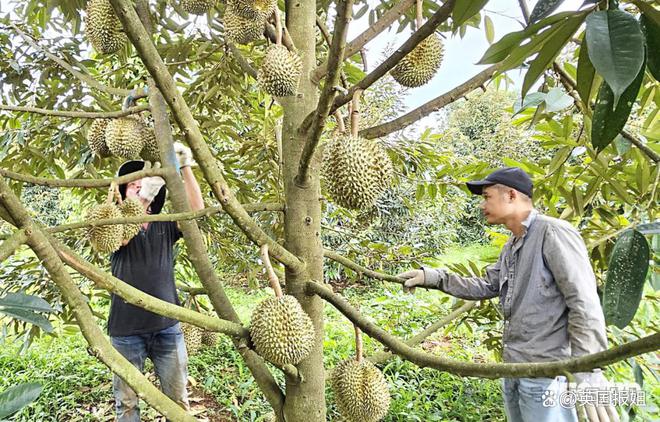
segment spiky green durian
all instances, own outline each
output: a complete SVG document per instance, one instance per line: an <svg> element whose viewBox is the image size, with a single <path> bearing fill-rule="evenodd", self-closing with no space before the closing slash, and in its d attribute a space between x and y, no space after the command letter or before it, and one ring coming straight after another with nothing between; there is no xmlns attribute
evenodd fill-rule
<svg viewBox="0 0 660 422"><path fill-rule="evenodd" d="M180 5L182 9L189 13L197 15L202 15L208 12L215 4L217 0L181 0Z"/></svg>
<svg viewBox="0 0 660 422"><path fill-rule="evenodd" d="M433 34L421 42L396 65L390 72L393 78L400 84L407 87L419 87L429 82L436 73L442 61L443 55L443 43L438 35Z"/></svg>
<svg viewBox="0 0 660 422"><path fill-rule="evenodd" d="M393 170L391 162L386 152L376 141L347 135L334 138L326 145L322 170L326 183L327 189L334 202L346 208L353 209L363 209L371 207L388 186L391 179Z"/></svg>
<svg viewBox="0 0 660 422"><path fill-rule="evenodd" d="M223 18L225 31L225 36L228 41L240 44L247 44L262 37L264 30L265 22L265 18L255 19L248 19L238 15L232 6L228 5Z"/></svg>
<svg viewBox="0 0 660 422"><path fill-rule="evenodd" d="M247 19L254 20L264 20L271 16L277 6L277 0L230 0L229 2L236 14Z"/></svg>
<svg viewBox="0 0 660 422"><path fill-rule="evenodd" d="M106 128L106 144L113 155L127 159L134 159L138 157L144 146L145 142L145 123L138 117L131 116L114 119L111 119Z"/></svg>
<svg viewBox="0 0 660 422"><path fill-rule="evenodd" d="M109 119L95 119L90 126L87 135L88 144L91 151L102 158L111 156L111 153L106 144L105 133Z"/></svg>
<svg viewBox="0 0 660 422"><path fill-rule="evenodd" d="M295 365L308 356L314 344L315 336L313 324L311 320L295 297L289 295L285 295L279 298L271 297L261 302L252 313L250 328L250 334L257 353L272 363L279 365L291 364Z"/></svg>
<svg viewBox="0 0 660 422"><path fill-rule="evenodd" d="M89 229L88 235L92 246L97 252L104 253L111 253L117 250L121 247L124 227L118 223L113 225L94 226ZM104 203L96 206L89 210L86 217L87 220L95 220L115 218L121 218L122 215L117 206L112 203Z"/></svg>
<svg viewBox="0 0 660 422"><path fill-rule="evenodd" d="M377 422L386 416L390 405L390 398L388 385L383 375L377 367L367 360L358 361L354 359L350 359L340 362L334 369L331 376L331 385L340 414L350 422Z"/></svg>
<svg viewBox="0 0 660 422"><path fill-rule="evenodd" d="M158 145L153 128L149 127L145 125L143 135L144 145L142 150L140 153L141 158L147 161L155 162L160 161L159 150Z"/></svg>
<svg viewBox="0 0 660 422"><path fill-rule="evenodd" d="M138 199L134 198L130 198L123 201L123 202L119 208L121 213L123 217L131 217L140 216L145 214L144 208L142 204ZM130 223L123 225L123 240L127 241L131 239L139 233L141 224L139 223Z"/></svg>
<svg viewBox="0 0 660 422"><path fill-rule="evenodd" d="M181 322L181 329L183 333L184 341L189 356L197 353L202 345L202 341L203 329L194 325Z"/></svg>
<svg viewBox="0 0 660 422"><path fill-rule="evenodd" d="M122 26L111 5L109 0L89 0L86 7L85 28L85 34L96 51L105 54L109 54L117 51L126 43L127 37L123 30Z"/></svg>
<svg viewBox="0 0 660 422"><path fill-rule="evenodd" d="M215 346L217 342L219 337L217 332L206 330L204 330L202 336L202 344L210 347Z"/></svg>
<svg viewBox="0 0 660 422"><path fill-rule="evenodd" d="M268 47L261 67L258 73L258 81L263 90L271 95L281 97L295 95L302 71L302 60L297 54L288 50L285 46L275 44Z"/></svg>

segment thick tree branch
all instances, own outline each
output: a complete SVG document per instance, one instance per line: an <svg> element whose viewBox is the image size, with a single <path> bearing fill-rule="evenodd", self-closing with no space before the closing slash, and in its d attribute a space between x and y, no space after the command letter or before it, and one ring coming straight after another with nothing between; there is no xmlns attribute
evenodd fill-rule
<svg viewBox="0 0 660 422"><path fill-rule="evenodd" d="M248 214L233 194L222 174L219 164L207 145L197 124L187 104L148 34L142 25L129 0L110 0L129 38L132 42L146 67L156 82L172 111L174 118L184 134L205 177L215 196L240 229L255 243L260 246L268 242L272 256L287 266L292 271L298 273L304 271L305 265L301 260L269 237Z"/></svg>
<svg viewBox="0 0 660 422"><path fill-rule="evenodd" d="M407 9L414 5L416 0L401 0L396 4L392 8L382 15L380 19L370 26L362 33L353 40L346 46L345 57L348 58L359 52L365 45L386 29L400 17L404 14ZM328 67L328 60L315 69L312 74L311 79L316 85L326 75Z"/></svg>
<svg viewBox="0 0 660 422"><path fill-rule="evenodd" d="M147 402L170 420L192 422L197 420L152 384L148 380L139 370L114 349L97 324L85 297L77 287L64 267L56 252L45 235L37 225L33 223L18 199L4 181L0 179L0 201L18 224L19 228L24 229L28 243L48 272L51 278L55 282L73 313L84 337L90 345L92 352L133 389L140 392Z"/></svg>
<svg viewBox="0 0 660 422"><path fill-rule="evenodd" d="M329 52L328 74L320 96L316 110L306 117L301 126L307 135L307 141L303 149L300 159L298 171L295 181L298 186L306 188L309 184L309 166L321 136L331 106L336 94L336 86L339 80L346 44L346 36L352 15L353 0L343 0L338 4L332 42Z"/></svg>
<svg viewBox="0 0 660 422"><path fill-rule="evenodd" d="M351 100L355 91L359 89L365 90L382 77L395 66L404 57L416 47L421 42L433 33L437 27L448 19L452 12L456 0L447 0L430 19L415 32L409 39L382 63L355 85L349 89L349 93L336 97L332 108L331 113Z"/></svg>
<svg viewBox="0 0 660 422"><path fill-rule="evenodd" d="M481 86L493 76L497 71L500 65L493 65L479 73L462 84L444 93L430 101L400 117L388 122L360 131L360 136L370 139L382 137L391 133L402 129L457 100Z"/></svg>
<svg viewBox="0 0 660 422"><path fill-rule="evenodd" d="M405 282L405 279L387 274L374 271L362 266L347 258L342 256L336 252L326 249L323 250L323 255L328 258L341 264L357 272L362 273L369 277L380 280L392 282L402 284Z"/></svg>
<svg viewBox="0 0 660 422"><path fill-rule="evenodd" d="M4 262L7 259L14 254L17 249L22 245L26 243L27 238L23 230L18 230L13 233L5 240L0 245L0 263Z"/></svg>
<svg viewBox="0 0 660 422"><path fill-rule="evenodd" d="M212 206L196 211L168 214L143 215L139 216L104 219L71 223L48 228L47 231L51 233L55 233L84 228L108 225L151 222L178 221L190 220L213 215L224 211L221 206ZM277 203L266 203L258 204L246 204L245 207L248 212L275 211L281 211L284 205Z"/></svg>
<svg viewBox="0 0 660 422"><path fill-rule="evenodd" d="M407 345L399 339L376 325L363 316L343 298L330 290L327 286L314 282L306 282L306 293L318 295L331 304L364 332L380 342L396 354L414 363L420 367L428 367L463 376L474 376L484 378L521 377L553 377L565 371L572 372L584 372L594 368L608 365L631 357L658 350L660 346L660 332L635 341L601 352L576 358L558 361L539 363L503 363L481 364L460 361L430 354L413 348Z"/></svg>
<svg viewBox="0 0 660 422"><path fill-rule="evenodd" d="M125 110L112 111L108 112L91 112L55 110L31 107L16 106L0 104L0 110L4 110L22 112L32 113L51 116L61 117L94 119L105 118L115 118L127 116L141 112L149 109L148 105L142 105L129 108Z"/></svg>
<svg viewBox="0 0 660 422"><path fill-rule="evenodd" d="M35 42L31 36L27 34L16 25L10 22L9 25L29 44L34 48L40 51L56 63L61 67L68 71L77 78L91 87L95 89L112 95L125 97L131 94L131 90L124 89L107 86L94 79L94 78L75 69L68 63L50 52Z"/></svg>
<svg viewBox="0 0 660 422"><path fill-rule="evenodd" d="M406 346L414 347L423 342L427 338L460 316L474 308L478 302L470 301L466 301L464 304L439 320L435 322L418 334L405 341ZM385 362L394 356L394 354L388 351L381 351L367 358L368 360L377 365Z"/></svg>
<svg viewBox="0 0 660 422"><path fill-rule="evenodd" d="M52 187L91 188L99 188L108 187L113 182L119 185L145 177L154 176L164 176L164 170L160 168L153 168L132 173L112 179L54 179L32 176L14 172L0 168L0 175L15 180L32 184Z"/></svg>
<svg viewBox="0 0 660 422"><path fill-rule="evenodd" d="M235 338L248 338L249 334L248 330L239 324L207 315L169 303L146 293L99 269L85 260L57 239L49 237L51 243L62 260L69 266L95 283L98 287L115 294L131 304L163 316L189 323L202 328L217 332L223 333Z"/></svg>
<svg viewBox="0 0 660 422"><path fill-rule="evenodd" d="M179 224L185 240L189 258L215 310L221 318L241 325L240 320L224 290L212 264L202 235L195 220L182 220ZM153 80L149 78L149 102L154 120L154 128L161 160L166 170L165 178L170 193L170 197L175 211L180 212L190 212L191 210L183 182L176 171L172 159L176 159L173 146L173 139L165 99ZM262 358L249 348L249 342L245 339L234 339L233 344L244 360L262 391L276 413L280 413L284 403L284 395ZM242 208L243 212L248 213Z"/></svg>

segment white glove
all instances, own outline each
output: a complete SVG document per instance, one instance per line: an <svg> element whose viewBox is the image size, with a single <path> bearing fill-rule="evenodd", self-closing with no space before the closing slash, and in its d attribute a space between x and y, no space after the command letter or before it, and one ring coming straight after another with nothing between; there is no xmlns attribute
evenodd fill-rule
<svg viewBox="0 0 660 422"><path fill-rule="evenodd" d="M403 286L403 291L406 293L414 293L416 286L424 286L425 278L424 271L420 269L405 272L398 274L397 277L406 279Z"/></svg>
<svg viewBox="0 0 660 422"><path fill-rule="evenodd" d="M590 391L607 391L609 388L609 383L602 373L600 369L594 369L593 372L574 373L577 383L577 390ZM620 420L616 409L610 404L596 404L596 406L592 403L585 403L584 408L589 422L619 422Z"/></svg>
<svg viewBox="0 0 660 422"><path fill-rule="evenodd" d="M150 203L152 202L155 197L159 192L162 186L165 185L165 181L162 177L158 176L144 177L141 182L141 187L139 193L138 192L139 197Z"/></svg>
<svg viewBox="0 0 660 422"><path fill-rule="evenodd" d="M175 142L173 145L176 156L179 164L179 168L190 167L196 166L198 164L194 161L191 149L187 147L180 142Z"/></svg>

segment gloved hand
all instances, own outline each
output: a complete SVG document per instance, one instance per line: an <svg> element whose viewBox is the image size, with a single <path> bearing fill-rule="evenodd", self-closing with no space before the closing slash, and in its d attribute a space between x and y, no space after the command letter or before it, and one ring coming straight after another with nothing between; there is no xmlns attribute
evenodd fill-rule
<svg viewBox="0 0 660 422"><path fill-rule="evenodd" d="M155 197L158 193L163 185L165 185L165 181L162 177L158 176L152 176L150 177L146 177L141 180L141 187L139 193L138 192L139 197L150 203Z"/></svg>
<svg viewBox="0 0 660 422"><path fill-rule="evenodd" d="M403 291L406 293L414 293L416 286L424 286L425 278L424 271L420 269L416 270L413 270L401 273L396 276L399 277L406 279L406 280L403 286Z"/></svg>
<svg viewBox="0 0 660 422"><path fill-rule="evenodd" d="M596 368L592 372L574 373L577 384L577 390L592 391L607 391L609 388L609 383L602 373L600 369ZM585 403L584 408L589 422L619 422L620 420L617 412L611 403L602 405L591 403ZM594 392L593 396L597 396Z"/></svg>
<svg viewBox="0 0 660 422"><path fill-rule="evenodd" d="M175 142L173 145L176 156L179 164L179 168L190 167L196 166L198 164L194 161L191 149L187 147L180 142Z"/></svg>

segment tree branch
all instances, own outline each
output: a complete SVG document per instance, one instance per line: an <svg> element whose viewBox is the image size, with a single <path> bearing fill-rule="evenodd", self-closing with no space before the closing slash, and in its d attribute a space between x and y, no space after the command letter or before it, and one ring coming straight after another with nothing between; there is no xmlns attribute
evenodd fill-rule
<svg viewBox="0 0 660 422"><path fill-rule="evenodd" d="M323 249L323 255L328 258L341 264L357 272L362 273L369 277L380 280L392 282L402 284L405 282L405 279L371 270L358 264L347 258L342 256L335 252L328 249Z"/></svg>
<svg viewBox="0 0 660 422"><path fill-rule="evenodd" d="M56 252L39 226L32 222L27 212L18 199L4 181L0 178L0 201L17 223L19 228L24 229L28 243L48 272L51 278L58 287L74 315L83 335L91 347L92 354L96 356L129 385L134 391L139 391L144 399L164 416L171 420L192 422L197 420L176 403L157 388L132 364L117 351L109 342L97 324L85 297L80 291L64 267Z"/></svg>
<svg viewBox="0 0 660 422"><path fill-rule="evenodd" d="M380 19L370 26L362 33L353 40L346 46L345 57L348 58L359 52L365 45L386 29L401 16L414 4L416 0L401 0L396 4L392 8L382 15ZM329 60L326 60L323 64L317 67L313 72L311 76L312 82L316 84L326 75L328 67Z"/></svg>
<svg viewBox="0 0 660 422"><path fill-rule="evenodd" d="M277 32L275 26L267 22L266 22L264 30L264 34L272 43L276 43L277 36ZM285 29L282 39L282 44L287 47L291 51L296 51L295 46L291 38Z"/></svg>
<svg viewBox="0 0 660 422"><path fill-rule="evenodd" d="M521 377L553 377L565 371L574 372L582 372L614 363L630 357L657 350L660 346L660 333L656 333L638 340L602 352L571 359L540 363L503 363L481 364L460 361L433 355L413 348L407 345L399 339L379 327L363 316L344 299L325 286L315 282L306 282L306 290L308 294L317 295L329 302L364 332L383 344L396 354L414 363L420 367L428 367L463 376L474 376L484 378Z"/></svg>
<svg viewBox="0 0 660 422"><path fill-rule="evenodd" d="M42 47L30 36L23 31L14 23L10 22L9 25L29 44L34 48L40 51L56 63L61 67L68 71L74 76L91 87L111 95L125 97L131 94L131 90L124 89L107 86L99 82L89 75L87 75L75 69L68 63Z"/></svg>
<svg viewBox="0 0 660 422"><path fill-rule="evenodd" d="M228 42L227 44L234 57L243 71L247 74L251 76L252 78L257 79L257 72L249 63L243 56L237 47L232 43Z"/></svg>
<svg viewBox="0 0 660 422"><path fill-rule="evenodd" d="M91 112L71 111L53 110L40 108L6 105L0 103L0 110L6 110L10 111L25 112L60 117L62 117L96 119L103 118L115 118L127 116L141 112L149 109L148 105L141 105L122 110L106 112Z"/></svg>
<svg viewBox="0 0 660 422"><path fill-rule="evenodd" d="M5 241L0 244L0 263L4 262L7 259L14 254L17 249L22 245L26 243L27 238L23 230L18 230L11 234Z"/></svg>
<svg viewBox="0 0 660 422"><path fill-rule="evenodd" d="M464 304L439 320L435 322L418 334L405 341L406 346L414 347L423 342L427 338L436 332L441 328L450 323L457 318L475 307L478 302L472 301L466 301ZM392 358L394 354L388 351L381 351L367 358L370 361L376 365L381 364Z"/></svg>
<svg viewBox="0 0 660 422"><path fill-rule="evenodd" d="M349 93L336 97L332 108L331 113L351 100L355 91L359 89L366 89L392 69L397 63L417 46L422 41L432 34L439 25L446 21L451 14L456 0L447 0L430 19L415 32L409 39L382 63L355 85L349 89Z"/></svg>
<svg viewBox="0 0 660 422"><path fill-rule="evenodd" d="M123 26L125 31L132 42L146 67L156 82L171 109L173 116L184 135L203 173L215 196L240 229L255 243L259 246L268 242L272 256L284 264L293 272L299 273L304 271L305 265L300 259L280 245L263 231L236 199L223 176L217 161L211 152L187 104L148 34L147 34L129 0L111 0L113 7Z"/></svg>
<svg viewBox="0 0 660 422"><path fill-rule="evenodd" d="M53 187L64 187L99 188L108 187L113 181L118 185L146 177L153 176L164 176L164 170L160 168L153 168L132 173L112 179L54 179L32 176L14 172L0 168L0 175L15 180L32 184Z"/></svg>
<svg viewBox="0 0 660 422"><path fill-rule="evenodd" d="M493 65L479 73L462 84L444 93L430 101L400 117L388 122L360 131L360 136L370 139L382 137L391 133L402 129L455 101L481 86L493 76L501 65Z"/></svg>
<svg viewBox="0 0 660 422"><path fill-rule="evenodd" d="M342 0L337 6L337 16L335 22L332 42L329 52L328 74L315 111L309 114L302 123L301 129L305 131L308 139L303 149L300 159L298 172L295 181L298 186L303 187L309 186L309 166L313 155L320 140L324 125L336 93L335 87L338 83L346 45L346 36L352 15L353 0Z"/></svg>

